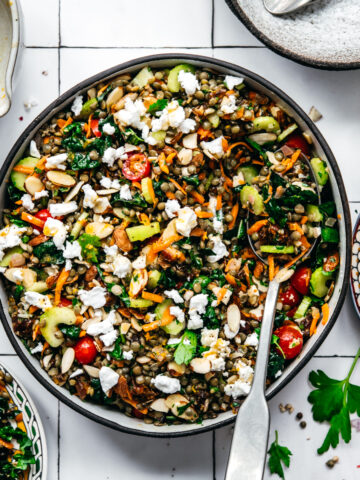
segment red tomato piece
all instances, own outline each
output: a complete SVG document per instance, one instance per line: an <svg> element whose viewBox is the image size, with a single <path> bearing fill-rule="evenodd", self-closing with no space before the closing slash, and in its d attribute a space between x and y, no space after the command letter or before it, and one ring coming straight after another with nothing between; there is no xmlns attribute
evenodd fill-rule
<svg viewBox="0 0 360 480"><path fill-rule="evenodd" d="M300 297L298 292L290 285L280 294L280 302L291 307L292 308L299 304L300 302Z"/></svg>
<svg viewBox="0 0 360 480"><path fill-rule="evenodd" d="M95 358L97 354L97 350L94 342L89 336L85 336L78 341L74 348L75 352L75 357L78 362L82 364L88 364L92 363Z"/></svg>
<svg viewBox="0 0 360 480"><path fill-rule="evenodd" d="M295 272L291 278L290 281L292 287L296 289L299 293L303 295L307 295L309 292L309 287L312 270L308 267L299 267Z"/></svg>
<svg viewBox="0 0 360 480"><path fill-rule="evenodd" d="M40 220L41 220L45 223L48 218L53 218L48 209L41 209L43 210L39 210L34 216ZM42 230L42 228L38 226L35 226L37 230Z"/></svg>
<svg viewBox="0 0 360 480"><path fill-rule="evenodd" d="M122 169L123 174L128 180L135 181L139 181L143 178L149 176L151 167L150 168L150 163L148 159L144 154L140 153L133 153L128 155L128 158L124 162Z"/></svg>
<svg viewBox="0 0 360 480"><path fill-rule="evenodd" d="M58 305L60 307L67 307L72 306L72 302L69 300L63 297L62 296Z"/></svg>
<svg viewBox="0 0 360 480"><path fill-rule="evenodd" d="M303 345L303 337L302 333L298 327L289 325L284 325L275 330L274 334L279 338L278 343L280 348L278 349L279 353L283 353L287 360L291 359L297 356L301 352Z"/></svg>
<svg viewBox="0 0 360 480"><path fill-rule="evenodd" d="M91 119L90 126L91 129L96 137L101 137L101 133L98 127L99 123L99 120L97 119Z"/></svg>
<svg viewBox="0 0 360 480"><path fill-rule="evenodd" d="M308 155L310 154L310 150L309 145L303 136L298 134L293 134L295 135L290 135L285 144L286 145L292 148L301 150L303 154Z"/></svg>

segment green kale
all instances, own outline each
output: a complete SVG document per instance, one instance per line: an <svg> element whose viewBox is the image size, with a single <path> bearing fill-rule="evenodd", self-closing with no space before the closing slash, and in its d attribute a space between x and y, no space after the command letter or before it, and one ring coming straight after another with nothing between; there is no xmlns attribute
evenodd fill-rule
<svg viewBox="0 0 360 480"><path fill-rule="evenodd" d="M161 111L165 109L167 107L168 103L168 99L159 99L154 103L149 106L148 111L148 112L153 114L159 111Z"/></svg>
<svg viewBox="0 0 360 480"><path fill-rule="evenodd" d="M265 208L270 217L275 223L281 227L285 226L287 221L287 217L286 213L281 207L276 199L272 198L271 197L270 201L265 204Z"/></svg>
<svg viewBox="0 0 360 480"><path fill-rule="evenodd" d="M199 176L195 174L187 177L182 177L185 182L189 184L194 186L198 186L200 185L200 181L198 177Z"/></svg>
<svg viewBox="0 0 360 480"><path fill-rule="evenodd" d="M203 266L203 262L200 256L195 255L195 254L191 249L189 252L190 258L192 262L192 266L196 269L200 270Z"/></svg>
<svg viewBox="0 0 360 480"><path fill-rule="evenodd" d="M79 326L73 325L65 325L65 324L60 327L60 331L66 336L72 339L76 339L79 338L80 333L81 329Z"/></svg>
<svg viewBox="0 0 360 480"><path fill-rule="evenodd" d="M144 140L131 128L127 128L125 131L125 133L123 135L125 141L133 145L137 145L144 142Z"/></svg>
<svg viewBox="0 0 360 480"><path fill-rule="evenodd" d="M277 375L279 371L281 372L284 368L285 361L282 355L278 354L273 348L270 351L268 364L267 377L271 380L275 380Z"/></svg>
<svg viewBox="0 0 360 480"><path fill-rule="evenodd" d="M10 222L18 226L19 227L27 227L29 226L28 222L26 222L22 220L16 216L9 215L7 218L8 218Z"/></svg>
<svg viewBox="0 0 360 480"><path fill-rule="evenodd" d="M111 203L113 204L118 202L126 206L136 206L140 207L145 208L148 206L146 202L141 195L137 192L134 194L131 200L127 200L121 199L119 191L113 195L112 196Z"/></svg>
<svg viewBox="0 0 360 480"><path fill-rule="evenodd" d="M114 349L110 352L110 356L115 359L117 360L121 360L123 359L123 355L122 344L125 343L125 339L122 335L118 337L115 343Z"/></svg>
<svg viewBox="0 0 360 480"><path fill-rule="evenodd" d="M111 138L108 136L103 136L101 137L97 137L90 142L88 144L86 147L86 151L96 150L99 155L103 156L106 149L112 146Z"/></svg>
<svg viewBox="0 0 360 480"><path fill-rule="evenodd" d="M13 202L19 201L21 198L23 194L23 192L21 192L11 183L9 183L7 187L8 195L9 199Z"/></svg>
<svg viewBox="0 0 360 480"><path fill-rule="evenodd" d="M23 294L24 290L24 287L21 285L17 285L15 288L13 295L15 300L18 302Z"/></svg>
<svg viewBox="0 0 360 480"><path fill-rule="evenodd" d="M74 157L71 163L71 169L76 171L77 170L92 169L97 167L101 164L99 160L92 160L88 154L75 153Z"/></svg>
<svg viewBox="0 0 360 480"><path fill-rule="evenodd" d="M65 263L65 259L64 258L61 250L58 250L53 241L54 240L47 240L47 241L34 247L33 250L34 255L41 260L42 263L46 263L59 265Z"/></svg>
<svg viewBox="0 0 360 480"><path fill-rule="evenodd" d="M321 229L321 233L322 241L329 243L338 243L339 241L339 233L337 229L329 227L322 227Z"/></svg>
<svg viewBox="0 0 360 480"><path fill-rule="evenodd" d="M177 346L174 355L174 359L176 363L180 365L183 364L188 365L196 353L197 343L197 337L194 332L189 330L185 330L180 342Z"/></svg>

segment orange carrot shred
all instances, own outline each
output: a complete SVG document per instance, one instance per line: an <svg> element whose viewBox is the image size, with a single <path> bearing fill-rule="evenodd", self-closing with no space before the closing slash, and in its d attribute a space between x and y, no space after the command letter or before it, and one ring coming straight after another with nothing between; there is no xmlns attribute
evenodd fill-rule
<svg viewBox="0 0 360 480"><path fill-rule="evenodd" d="M55 289L55 295L54 302L55 306L59 304L61 300L61 293L62 289L65 284L67 279L68 279L70 272L69 270L65 270L65 267L61 272L58 278Z"/></svg>
<svg viewBox="0 0 360 480"><path fill-rule="evenodd" d="M328 322L329 318L329 316L330 312L328 303L324 303L321 308L323 316L322 323L322 325L324 325Z"/></svg>

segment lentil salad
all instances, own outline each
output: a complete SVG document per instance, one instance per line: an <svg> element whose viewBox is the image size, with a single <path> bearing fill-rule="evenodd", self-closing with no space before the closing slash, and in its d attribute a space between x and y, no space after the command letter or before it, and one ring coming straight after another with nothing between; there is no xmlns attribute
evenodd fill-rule
<svg viewBox="0 0 360 480"><path fill-rule="evenodd" d="M297 355L308 336L314 332L322 310L327 318L327 301L331 293L338 261L336 215L327 181L326 164L315 156L311 161L319 185L323 187L321 206L315 194L314 182L301 158L311 154L311 146L283 110L268 98L246 86L242 79L182 65L169 71L144 69L134 78L127 74L87 92L87 98L77 97L68 110L57 115L30 144L29 156L19 162L12 173L8 193L13 202L5 212L3 272L9 283L10 305L15 330L56 383L65 386L81 398L116 405L121 411L158 424L214 418L219 412L237 407L250 388L267 282L281 263L294 275L282 289L278 307L274 340L270 356L269 381L279 376L287 361ZM294 271L290 264L307 250L309 242L320 235L322 240L312 259ZM268 267L263 266L248 247L247 233L260 251L268 255ZM245 223L249 208L255 221L246 233Z"/></svg>

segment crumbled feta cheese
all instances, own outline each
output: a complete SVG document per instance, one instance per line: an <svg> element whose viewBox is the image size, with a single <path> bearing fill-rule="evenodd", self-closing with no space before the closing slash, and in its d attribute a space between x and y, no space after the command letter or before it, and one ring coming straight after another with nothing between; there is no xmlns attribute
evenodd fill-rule
<svg viewBox="0 0 360 480"><path fill-rule="evenodd" d="M121 353L123 353L123 358L124 360L128 360L129 361L133 359L134 353L132 350L126 351L125 350Z"/></svg>
<svg viewBox="0 0 360 480"><path fill-rule="evenodd" d="M116 179L113 180L107 177L102 177L100 181L100 184L106 189L111 189L109 188L120 190L121 186L119 181L120 180Z"/></svg>
<svg viewBox="0 0 360 480"><path fill-rule="evenodd" d="M110 167L114 166L115 161L123 156L124 152L124 147L120 147L117 149L111 148L113 147L108 147L104 152L103 156L102 157L102 162L106 164Z"/></svg>
<svg viewBox="0 0 360 480"><path fill-rule="evenodd" d="M115 315L108 315L106 319L100 322L92 323L88 326L86 331L88 335L95 336L103 335L108 333L114 330L113 326L115 321Z"/></svg>
<svg viewBox="0 0 360 480"><path fill-rule="evenodd" d="M4 250L11 248L20 244L21 240L20 235L26 231L26 227L19 227L13 224L11 224L0 230L0 261L4 255Z"/></svg>
<svg viewBox="0 0 360 480"><path fill-rule="evenodd" d="M170 314L174 316L175 316L176 320L180 322L180 323L184 323L185 319L185 315L183 311L180 307L176 306L171 306L170 309Z"/></svg>
<svg viewBox="0 0 360 480"><path fill-rule="evenodd" d="M67 229L64 224L60 221L49 217L46 221L43 230L44 235L53 237L53 241L58 249L62 249L65 241L67 233Z"/></svg>
<svg viewBox="0 0 360 480"><path fill-rule="evenodd" d="M228 96L224 96L221 102L221 106L220 107L221 111L225 114L231 114L235 112L237 110L236 99L234 95L230 95Z"/></svg>
<svg viewBox="0 0 360 480"><path fill-rule="evenodd" d="M30 350L32 354L41 353L44 347L44 346L40 341L34 348Z"/></svg>
<svg viewBox="0 0 360 480"><path fill-rule="evenodd" d="M180 381L178 379L169 377L163 374L158 374L156 377L151 380L151 382L157 389L166 394L172 394L178 391L180 391L181 387Z"/></svg>
<svg viewBox="0 0 360 480"><path fill-rule="evenodd" d="M216 209L217 201L216 197L212 196L210 196L209 203L209 209L213 215L213 227L215 232L221 234L223 233L223 214L222 209L218 210Z"/></svg>
<svg viewBox="0 0 360 480"><path fill-rule="evenodd" d="M78 209L78 205L75 201L71 201L66 203L62 203L50 204L49 207L50 214L54 217L59 217L67 215L74 212Z"/></svg>
<svg viewBox="0 0 360 480"><path fill-rule="evenodd" d="M21 283L23 281L24 277L24 272L23 268L15 268L11 271L13 271L13 278L17 284Z"/></svg>
<svg viewBox="0 0 360 480"><path fill-rule="evenodd" d="M184 301L184 300L177 290L173 289L172 290L168 290L164 291L164 293L167 297L171 299L177 304L183 303Z"/></svg>
<svg viewBox="0 0 360 480"><path fill-rule="evenodd" d="M106 289L102 287L97 286L89 290L79 290L78 294L82 303L86 306L90 306L96 309L103 307L106 303Z"/></svg>
<svg viewBox="0 0 360 480"><path fill-rule="evenodd" d="M231 339L232 339L236 336L238 332L235 331L235 332L231 330L228 324L225 324L223 330L226 337L226 338Z"/></svg>
<svg viewBox="0 0 360 480"><path fill-rule="evenodd" d="M181 337L179 338L169 338L167 344L168 345L176 345L180 343L181 341Z"/></svg>
<svg viewBox="0 0 360 480"><path fill-rule="evenodd" d="M31 211L34 207L35 206L32 200L32 198L30 194L25 194L21 196L22 205L26 210Z"/></svg>
<svg viewBox="0 0 360 480"><path fill-rule="evenodd" d="M218 287L216 286L212 288L212 291L217 298L212 302L212 306L216 306L221 302L227 305L230 299L232 294L231 290L224 287ZM219 296L221 296L221 300L219 300Z"/></svg>
<svg viewBox="0 0 360 480"><path fill-rule="evenodd" d="M212 157L220 158L224 155L223 142L225 140L223 136L221 136L209 142L202 141L200 145L201 145L206 154L207 152L211 155L209 156Z"/></svg>
<svg viewBox="0 0 360 480"><path fill-rule="evenodd" d="M132 262L132 267L139 270L147 268L146 267L146 255L142 255L138 257Z"/></svg>
<svg viewBox="0 0 360 480"><path fill-rule="evenodd" d="M182 133L187 134L194 131L196 126L196 121L192 119L188 118L187 118L180 124L179 129Z"/></svg>
<svg viewBox="0 0 360 480"><path fill-rule="evenodd" d="M244 361L240 359L236 364L235 366L240 379L240 380L251 383L251 382L253 378L254 371L252 367L244 362Z"/></svg>
<svg viewBox="0 0 360 480"><path fill-rule="evenodd" d="M177 232L184 236L189 237L192 229L196 227L197 223L197 219L196 215L192 209L188 207L183 207L178 212L178 217L175 224Z"/></svg>
<svg viewBox="0 0 360 480"><path fill-rule="evenodd" d="M80 368L78 369L77 369L69 376L69 380L70 379L74 378L84 373L84 371Z"/></svg>
<svg viewBox="0 0 360 480"><path fill-rule="evenodd" d="M203 328L201 332L201 344L204 346L209 346L209 347L217 341L219 332L219 329L211 329Z"/></svg>
<svg viewBox="0 0 360 480"><path fill-rule="evenodd" d="M234 87L239 85L243 83L244 79L240 77L230 76L232 75L226 75L224 81L224 82L229 90L234 90Z"/></svg>
<svg viewBox="0 0 360 480"><path fill-rule="evenodd" d="M81 261L82 259L81 251L81 247L77 240L76 239L75 241L71 243L72 242L67 241L66 244L63 254L64 258L68 259L79 258Z"/></svg>
<svg viewBox="0 0 360 480"><path fill-rule="evenodd" d="M185 112L184 108L179 105L178 101L174 100L168 104L168 105L163 111L159 112L160 118L152 118L152 131L154 132L167 130L171 127L173 128L177 128L184 133L188 133L194 130L196 123L194 120L185 118Z"/></svg>
<svg viewBox="0 0 360 480"><path fill-rule="evenodd" d="M35 141L31 139L29 151L31 157L37 158L41 158L41 155L38 149Z"/></svg>
<svg viewBox="0 0 360 480"><path fill-rule="evenodd" d="M275 373L274 378L279 378L282 374L282 370L279 370Z"/></svg>
<svg viewBox="0 0 360 480"><path fill-rule="evenodd" d="M47 170L53 169L62 170L66 170L66 165L64 165L64 163L68 158L68 157L67 153L62 153L47 158L45 166Z"/></svg>
<svg viewBox="0 0 360 480"><path fill-rule="evenodd" d="M128 184L125 184L121 186L120 191L120 199L123 200L132 200L132 196L130 188Z"/></svg>
<svg viewBox="0 0 360 480"><path fill-rule="evenodd" d="M90 184L86 184L82 186L82 189L84 193L83 206L85 208L94 208L95 204L98 199L99 198L97 194Z"/></svg>
<svg viewBox="0 0 360 480"><path fill-rule="evenodd" d="M52 304L48 296L38 293L39 292L26 291L25 294L25 301L27 304L35 306L45 311L46 310L52 307Z"/></svg>
<svg viewBox="0 0 360 480"><path fill-rule="evenodd" d="M116 244L115 244L111 246L104 245L104 251L106 255L106 256L111 257L112 261L118 253L118 248Z"/></svg>
<svg viewBox="0 0 360 480"><path fill-rule="evenodd" d="M195 75L190 72L186 72L183 70L181 70L178 75L178 81L185 91L187 95L192 95L196 92L195 91L200 89L200 86L198 81Z"/></svg>
<svg viewBox="0 0 360 480"><path fill-rule="evenodd" d="M189 316L190 318L188 322L188 329L194 329L192 330L198 329L203 327L203 321L200 315L204 314L206 310L206 307L208 303L208 296L205 294L199 294L194 296L190 299L189 310Z"/></svg>
<svg viewBox="0 0 360 480"><path fill-rule="evenodd" d="M71 107L71 110L74 114L76 116L80 115L83 105L83 99L81 95L77 95L79 96L76 96Z"/></svg>
<svg viewBox="0 0 360 480"><path fill-rule="evenodd" d="M211 371L221 371L225 370L225 364L226 366L225 359L222 357L218 357L215 355L210 355L206 358L211 361Z"/></svg>
<svg viewBox="0 0 360 480"><path fill-rule="evenodd" d="M244 345L248 346L252 346L256 348L257 349L259 341L258 336L256 332L254 332L247 336L247 337L244 343Z"/></svg>
<svg viewBox="0 0 360 480"><path fill-rule="evenodd" d="M66 259L65 264L65 268L64 266L65 271L70 271L72 268L72 263L70 259Z"/></svg>
<svg viewBox="0 0 360 480"><path fill-rule="evenodd" d="M35 192L34 196L35 200L37 200L43 197L47 197L49 196L49 192L45 189L43 189L43 190L39 192Z"/></svg>
<svg viewBox="0 0 360 480"><path fill-rule="evenodd" d="M203 357L208 359L211 363L211 370L216 371L225 370L225 358L229 356L231 352L229 346L230 342L222 339L223 338L219 338L211 344L211 349L203 353Z"/></svg>
<svg viewBox="0 0 360 480"><path fill-rule="evenodd" d="M168 199L165 204L165 212L170 220L176 216L175 213L179 213L178 212L181 208L181 206L179 202L177 200L173 199Z"/></svg>
<svg viewBox="0 0 360 480"><path fill-rule="evenodd" d="M254 309L250 310L249 313L252 317L254 317L259 320L261 320L263 314L264 308L264 304L260 304L259 306Z"/></svg>
<svg viewBox="0 0 360 480"><path fill-rule="evenodd" d="M243 185L244 183L244 177L243 173L240 172L240 173L232 177L233 184L233 188L238 187L236 186Z"/></svg>
<svg viewBox="0 0 360 480"><path fill-rule="evenodd" d="M106 395L108 393L110 389L117 385L119 379L119 375L113 370L111 368L104 366L102 366L99 372L99 378L102 389Z"/></svg>
<svg viewBox="0 0 360 480"><path fill-rule="evenodd" d="M103 132L104 133L108 135L113 135L115 132L115 127L109 123L105 123L102 130Z"/></svg>
<svg viewBox="0 0 360 480"><path fill-rule="evenodd" d="M120 254L114 258L113 265L113 273L120 278L124 278L131 272L132 268L131 261L126 257Z"/></svg>
<svg viewBox="0 0 360 480"><path fill-rule="evenodd" d="M224 387L224 391L226 395L231 396L234 398L238 398L242 396L247 396L249 393L251 388L251 384L244 382L240 380L236 380L234 383L228 384Z"/></svg>
<svg viewBox="0 0 360 480"><path fill-rule="evenodd" d="M207 258L210 263L214 263L229 255L229 253L225 245L222 241L220 236L210 236L210 239L213 241L214 245L212 248L213 255L208 256Z"/></svg>
<svg viewBox="0 0 360 480"><path fill-rule="evenodd" d="M118 331L117 331L114 329L109 332L99 336L100 340L101 340L105 347L109 347L113 345L116 340L118 336Z"/></svg>

